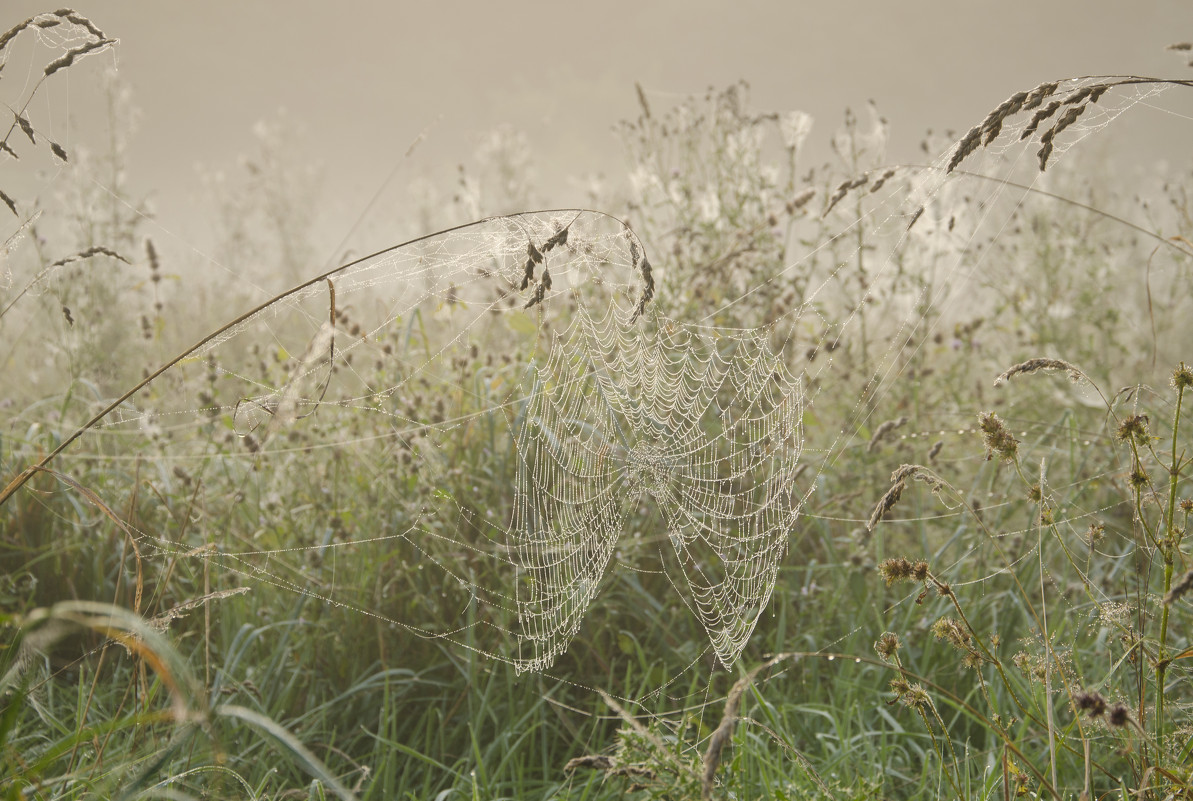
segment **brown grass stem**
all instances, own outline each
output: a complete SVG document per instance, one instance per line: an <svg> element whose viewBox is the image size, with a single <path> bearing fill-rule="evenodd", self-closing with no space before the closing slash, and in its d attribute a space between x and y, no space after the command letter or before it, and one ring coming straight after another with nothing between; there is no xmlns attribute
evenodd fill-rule
<svg viewBox="0 0 1193 801"><path fill-rule="evenodd" d="M1185 383L1176 379L1185 366L1183 362L1172 380L1178 392L1173 417L1166 528L1162 543L1161 554L1164 562L1163 585L1163 597L1167 597L1171 590L1175 564L1175 558L1179 544L1175 521L1178 481L1182 464L1177 449L1183 399L1186 388ZM1156 688L1155 738L1159 748L1158 755L1162 755L1164 731L1165 691L1165 680L1170 661L1167 647L1169 623L1170 604L1162 602L1158 653L1155 666Z"/></svg>

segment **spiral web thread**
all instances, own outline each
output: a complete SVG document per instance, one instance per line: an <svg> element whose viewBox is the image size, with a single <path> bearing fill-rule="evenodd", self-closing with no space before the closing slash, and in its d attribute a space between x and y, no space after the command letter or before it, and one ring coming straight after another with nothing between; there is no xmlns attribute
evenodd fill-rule
<svg viewBox="0 0 1193 801"><path fill-rule="evenodd" d="M793 483L802 447L803 389L757 333L688 328L663 320L652 335L622 326L610 315L597 322L581 313L566 337L556 342L536 381L516 440L520 459L515 506L509 534L521 575L517 599L522 638L536 653L518 662L521 670L548 668L576 633L627 521L647 495L661 510L672 546L681 563L693 608L722 664L734 664L770 596L801 502Z"/></svg>

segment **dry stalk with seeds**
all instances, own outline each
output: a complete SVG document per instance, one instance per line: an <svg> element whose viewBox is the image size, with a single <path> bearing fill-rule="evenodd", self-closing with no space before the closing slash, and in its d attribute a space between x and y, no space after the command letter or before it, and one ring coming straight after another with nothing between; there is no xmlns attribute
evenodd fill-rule
<svg viewBox="0 0 1193 801"><path fill-rule="evenodd" d="M38 131L27 115L34 98L47 79L77 64L80 59L106 50L118 44L118 40L107 36L87 18L70 9L65 8L53 12L36 15L19 23L0 35L0 64L2 64L9 44L19 36L27 32L36 36L40 30L70 26L82 40L82 44L68 49L45 65L41 74L25 93L23 99L11 109L13 122L0 141L0 150L13 159L19 158L17 152L9 140L18 128L33 147L39 144ZM65 147L42 134L52 155L63 163L69 161ZM0 192L0 198L15 216L21 216L15 201L7 194Z"/></svg>
<svg viewBox="0 0 1193 801"><path fill-rule="evenodd" d="M94 246L83 251L58 259L44 268L25 285L0 311L1 320L23 297L62 267L75 262L86 261L98 256L104 256L121 262L125 264L131 264L127 259L109 248L98 246ZM73 325L68 309L66 316L69 322Z"/></svg>
<svg viewBox="0 0 1193 801"><path fill-rule="evenodd" d="M1021 375L1026 375L1042 371L1066 371L1074 382L1084 379L1089 381L1088 377L1076 366L1064 360L1048 358L1033 358L1010 367L995 379L994 386L1000 386L1014 377Z"/></svg>
<svg viewBox="0 0 1193 801"><path fill-rule="evenodd" d="M826 217L832 210L851 190L865 186L869 179L865 174L857 178L844 181L838 186L830 198L826 207L821 216Z"/></svg>
<svg viewBox="0 0 1193 801"><path fill-rule="evenodd" d="M907 416L902 416L897 419L885 421L876 428L867 446L867 452L873 453L882 441L887 438L890 433L903 426L910 420Z"/></svg>
<svg viewBox="0 0 1193 801"><path fill-rule="evenodd" d="M1117 428L1112 438L1130 448L1133 477L1134 524L1140 528L1137 544L1142 562L1138 576L1145 591L1152 558L1162 565L1162 596L1148 594L1156 608L1132 626L1129 614L1104 613L1122 629L1128 652L1150 655L1135 662L1140 672L1138 686L1128 685L1128 697L1137 697L1140 711L1154 706L1153 714L1137 713L1123 703L1112 704L1099 694L1077 689L1082 680L1061 644L1052 641L1058 629L1051 629L1013 570L1008 572L1036 620L1035 640L1044 644L1040 655L1021 650L1014 659L1029 680L1041 679L1047 699L1053 697L1053 676L1060 680L1055 689L1067 698L1074 717L1076 741L1062 736L1064 724L1054 719L1057 712L1049 701L1041 721L1009 678L996 654L963 615L938 618L931 632L961 652L963 665L977 669L980 689L993 710L995 701L981 676L981 666L992 665L1007 694L1016 701L1018 714L1048 735L1051 785L1056 786L1058 752L1068 750L1084 761L1087 793L1100 762L1091 753L1096 744L1087 732L1087 718L1103 721L1113 729L1130 727L1139 737L1137 771L1166 777L1177 791L1189 785L1172 770L1181 762L1180 750L1186 738L1172 739L1173 709L1168 697L1180 691L1170 675L1179 660L1193 652L1184 645L1172 645L1170 615L1182 613L1179 602L1193 587L1193 575L1181 550L1193 500L1179 498L1190 464L1183 454L1178 437L1185 396L1193 386L1193 370L1182 362L1173 372L1169 383L1175 392L1171 431L1157 437L1144 410L1120 416L1107 404ZM1085 591L1096 608L1112 607L1091 590L1090 564L1082 564L1069 547L1060 505L1052 498L1041 468L1039 481L1033 485L1019 468L1019 443L996 414L986 412L978 418L989 458L999 457L1017 466L1013 475L1026 484L1029 501L1041 511L1032 526L1042 535L1038 546L1041 584L1034 597L1043 598L1049 593L1043 556L1045 532L1060 548L1065 562L1077 571ZM1065 372L1074 380L1089 380L1085 373L1066 360L1032 359L1012 366L999 377L999 384L1018 376L1047 371ZM915 580L930 574L926 564L897 558L880 564L880 573L887 582ZM1101 552L1105 524L1091 524L1083 541L1089 545L1091 561ZM895 690L898 700L922 704L912 682L904 678ZM886 637L875 648L884 659L897 659L898 640ZM1169 478L1167 495L1150 476L1161 465ZM877 510L885 511L898 497L889 493ZM956 611L962 611L956 592L948 594ZM911 467L891 476L897 486ZM1157 450L1171 432L1167 455ZM991 543L1002 553L998 538L990 537ZM1154 503L1143 504L1145 489ZM1002 555L1008 565L1015 562L1009 555ZM926 585L917 602L932 588ZM1155 627L1147 634L1148 620Z"/></svg>
<svg viewBox="0 0 1193 801"><path fill-rule="evenodd" d="M682 759L652 729L647 727L604 690L599 690L600 696L625 724L616 755L586 755L570 760L564 768L568 772L583 768L603 771L607 776L631 779L630 792L654 788L662 784L669 788L685 788L694 786L698 780L696 765Z"/></svg>
<svg viewBox="0 0 1193 801"><path fill-rule="evenodd" d="M1166 79L1137 76L1102 76L1093 78L1046 82L1029 91L1016 92L990 112L982 122L972 128L955 145L945 171L951 173L980 148L987 147L997 139L1010 119L1029 111L1035 112L1019 133L1018 138L1022 142L1034 136L1044 122L1052 118L1062 107L1069 106L1040 136L1040 148L1037 153L1040 171L1046 170L1054 150L1056 137L1074 124L1090 105L1096 104L1111 89L1117 87L1147 85L1169 85L1193 87L1193 82L1179 79ZM1061 90L1062 85L1084 82L1068 93L1057 96L1046 105L1041 105Z"/></svg>
<svg viewBox="0 0 1193 801"><path fill-rule="evenodd" d="M883 520L899 501L909 480L923 481L936 494L943 486L943 482L930 470L922 465L910 464L903 464L891 474L891 485L877 503L867 523L867 530L872 531Z"/></svg>

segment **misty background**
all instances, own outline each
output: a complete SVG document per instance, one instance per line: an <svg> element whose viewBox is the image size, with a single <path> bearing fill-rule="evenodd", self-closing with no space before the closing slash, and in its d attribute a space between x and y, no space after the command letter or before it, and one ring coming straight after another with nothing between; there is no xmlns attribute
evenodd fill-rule
<svg viewBox="0 0 1193 801"><path fill-rule="evenodd" d="M847 107L862 109L871 99L890 125L889 162L927 161L921 146L927 132L960 135L1008 95L1051 78L1124 73L1193 78L1186 54L1165 51L1167 44L1193 38L1193 5L1183 0L967 3L862 1L845 3L697 2L334 4L316 2L80 2L76 8L121 43L55 78L37 95L29 115L70 151L104 152L118 128L126 135L122 196L141 215L166 259L193 269L220 261L221 224L249 210L234 205L245 171L258 170L263 139L284 153L282 190L309 213L300 221L313 247L309 274L345 255L421 233L417 205L451 202L460 164L472 170L478 149L513 144L523 149L528 202L543 207L589 205L626 187L626 161L614 125L640 113L635 83L658 108L744 79L755 111L801 109L814 117L810 160L827 157L827 142ZM1103 155L1115 159L1115 138L1134 141L1117 153L1131 170L1156 171L1155 159L1183 157L1181 122L1190 105L1170 91L1162 109L1135 109L1104 135ZM53 192L71 169L103 189L113 179L78 159L71 165L44 164L26 197ZM9 93L41 69L41 62L16 52L3 75ZM52 7L28 0L4 3L4 27ZM114 69L126 104L115 109L101 84Z"/></svg>

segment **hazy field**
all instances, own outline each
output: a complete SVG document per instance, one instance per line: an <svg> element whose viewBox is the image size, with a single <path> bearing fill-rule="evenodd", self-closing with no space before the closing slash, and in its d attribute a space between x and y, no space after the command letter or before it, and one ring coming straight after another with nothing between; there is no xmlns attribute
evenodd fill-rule
<svg viewBox="0 0 1193 801"><path fill-rule="evenodd" d="M312 243L318 184L281 123L257 129L258 152L212 182L219 245L207 271L168 261L122 180L126 143L115 123L108 152L73 152L51 139L36 99L48 81L93 69L115 43L90 20L67 10L37 16L0 37L0 56L34 76L21 87L0 72L13 123L1 142L6 243L0 264L0 615L0 790L9 798L1070 798L1193 797L1190 706L1189 403L1193 372L1193 221L1187 153L1119 153L1098 143L1143 114L1184 115L1190 82L1110 75L1015 86L965 133L925 136L922 164L888 162L889 126L876 105L817 122L797 110L756 109L744 83L666 102L638 86L636 118L618 124L630 168L591 190L588 208L534 210L533 153L515 128L494 130L453 182L413 184L404 242L321 266ZM133 112L116 80L106 94L110 124ZM56 169L55 193L21 195Z"/></svg>

